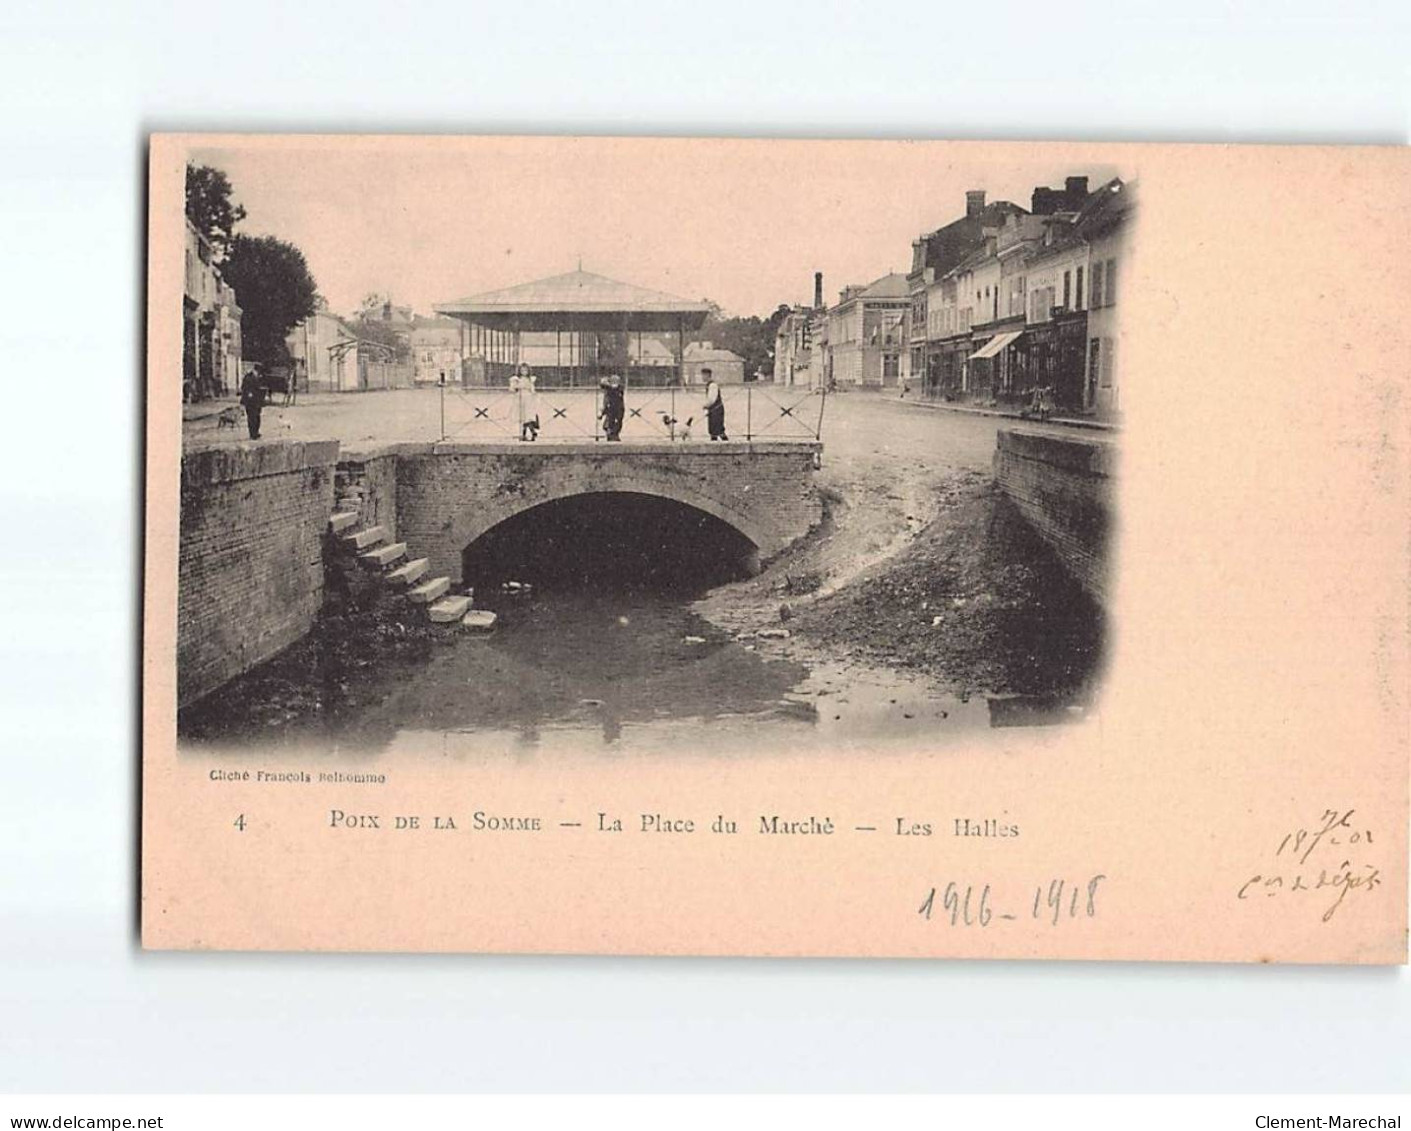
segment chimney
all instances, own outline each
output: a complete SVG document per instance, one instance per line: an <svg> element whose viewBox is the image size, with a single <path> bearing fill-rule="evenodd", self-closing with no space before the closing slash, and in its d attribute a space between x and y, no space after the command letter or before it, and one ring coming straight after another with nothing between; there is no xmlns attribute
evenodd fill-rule
<svg viewBox="0 0 1411 1131"><path fill-rule="evenodd" d="M1065 181L1065 192L1070 198L1075 197L1085 198L1088 194L1088 176L1068 176Z"/></svg>
<svg viewBox="0 0 1411 1131"><path fill-rule="evenodd" d="M820 309L824 306L823 297L823 272L815 272L814 277L814 300L813 305L815 309Z"/></svg>
<svg viewBox="0 0 1411 1131"><path fill-rule="evenodd" d="M966 192L966 218L975 218L984 210L986 201L986 190L971 190Z"/></svg>

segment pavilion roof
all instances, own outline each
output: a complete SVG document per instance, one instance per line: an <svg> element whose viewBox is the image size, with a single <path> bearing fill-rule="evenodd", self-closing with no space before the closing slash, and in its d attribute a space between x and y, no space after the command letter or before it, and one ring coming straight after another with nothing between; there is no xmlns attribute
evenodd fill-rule
<svg viewBox="0 0 1411 1131"><path fill-rule="evenodd" d="M702 325L711 309L707 303L689 300L580 270L435 305L435 312L483 325L524 330L594 330L598 331L695 329Z"/></svg>

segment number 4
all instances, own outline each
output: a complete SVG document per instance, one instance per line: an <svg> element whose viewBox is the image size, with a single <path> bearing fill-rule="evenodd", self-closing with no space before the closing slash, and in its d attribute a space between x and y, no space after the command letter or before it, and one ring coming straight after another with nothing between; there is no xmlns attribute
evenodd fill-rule
<svg viewBox="0 0 1411 1131"><path fill-rule="evenodd" d="M238 815L233 824L236 829L243 832L246 827L246 819L244 813Z"/></svg>

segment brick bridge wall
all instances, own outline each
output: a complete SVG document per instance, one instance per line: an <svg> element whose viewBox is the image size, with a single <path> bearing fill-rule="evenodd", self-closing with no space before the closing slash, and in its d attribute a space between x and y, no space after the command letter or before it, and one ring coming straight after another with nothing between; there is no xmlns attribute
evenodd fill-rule
<svg viewBox="0 0 1411 1131"><path fill-rule="evenodd" d="M674 443L617 445L602 443L545 444L529 449L518 443L441 444L434 447L398 445L397 534L416 555L429 557L431 573L460 578L463 549L495 525L520 512L548 501L591 492L637 492L671 499L709 513L735 527L756 545L761 561L774 556L821 521L821 502L814 483L813 462L822 445L806 441L749 444Z"/></svg>
<svg viewBox="0 0 1411 1131"><path fill-rule="evenodd" d="M1069 571L1090 594L1102 601L1108 593L1108 561L1115 503L1114 488L1116 445L1109 439L1063 436L1010 428L999 432L993 466L998 486L1057 553Z"/></svg>
<svg viewBox="0 0 1411 1131"><path fill-rule="evenodd" d="M382 526L389 536L389 541L397 538L397 484L399 459L396 446L371 449L344 447L338 459L338 478L340 485L346 483L356 484L362 491L361 504L357 507L360 526Z"/></svg>
<svg viewBox="0 0 1411 1131"><path fill-rule="evenodd" d="M340 445L332 442L247 444L185 453L182 458L179 562L177 672L179 706L191 702L294 642L309 630L323 599L322 541L333 502L334 471Z"/></svg>
<svg viewBox="0 0 1411 1131"><path fill-rule="evenodd" d="M586 492L631 491L661 496L698 508L734 526L755 544L762 560L777 553L821 520L821 503L814 485L813 462L817 443L711 444L542 444L528 451L520 444L400 445L339 453L338 442L248 444L189 452L182 457L177 678L179 706L192 702L296 641L310 630L323 599L323 548L338 476L362 486L361 524L383 526L391 537L407 542L412 555L429 557L431 573L460 578L462 549L496 524L539 503Z"/></svg>

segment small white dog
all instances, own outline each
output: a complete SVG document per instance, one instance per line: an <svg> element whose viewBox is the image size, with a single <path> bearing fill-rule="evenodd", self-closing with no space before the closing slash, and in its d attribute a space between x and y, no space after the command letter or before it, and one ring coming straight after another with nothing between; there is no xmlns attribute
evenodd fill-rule
<svg viewBox="0 0 1411 1131"><path fill-rule="evenodd" d="M679 440L689 440L694 417L689 417L682 421L663 412L660 414L663 425L671 436Z"/></svg>

